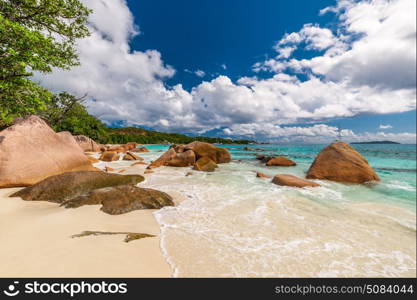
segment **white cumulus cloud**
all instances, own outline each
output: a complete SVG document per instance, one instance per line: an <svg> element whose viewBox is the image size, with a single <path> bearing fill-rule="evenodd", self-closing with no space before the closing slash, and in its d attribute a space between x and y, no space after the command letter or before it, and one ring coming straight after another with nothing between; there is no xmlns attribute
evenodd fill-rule
<svg viewBox="0 0 417 300"><path fill-rule="evenodd" d="M192 71L188 69L184 69L184 71L188 73L193 74L201 78L206 76L206 73L202 70L199 69L195 71Z"/></svg>
<svg viewBox="0 0 417 300"><path fill-rule="evenodd" d="M391 129L394 127L390 125L385 125L381 124L379 127L379 129Z"/></svg>
<svg viewBox="0 0 417 300"><path fill-rule="evenodd" d="M268 124L261 124L253 123L251 124L234 125L229 128L223 129L223 133L229 135L238 136L243 138L267 140L282 143L329 143L339 138L339 131L337 127L331 126L324 124L317 124L310 126L283 126ZM407 143L414 144L416 141L416 133L389 133L379 132L373 133L367 132L358 134L348 129L342 129L340 133L343 141L350 142L378 141L387 140L403 143Z"/></svg>
<svg viewBox="0 0 417 300"><path fill-rule="evenodd" d="M187 92L180 84L168 86L165 80L175 76L175 69L164 62L158 50L137 51L130 48L130 40L141 33L125 0L81 0L94 11L88 22L92 35L77 44L81 65L69 71L56 70L51 75L36 74L34 79L54 91L68 91L78 95L89 94L88 108L90 112L106 122L122 120L131 125L144 125L159 129L175 131L202 132L221 127L226 128L225 134L239 135L243 129L251 132L282 131L280 125L304 122L314 122L337 117L350 117L364 113L378 114L409 111L416 108L416 42L415 35L416 29L415 0L338 1L335 7L325 8L320 12L337 14L339 22L336 29L323 28L316 24L306 24L297 32L287 34L275 45L276 57L254 64L254 71L268 70L272 72L269 78L243 77L234 82L228 76L219 76L209 81L204 81ZM298 59L293 56L296 49L320 53L310 59ZM314 137L307 132L330 131L334 129L314 127L304 132L304 137ZM203 70L193 71L196 76L202 77L206 75ZM307 80L298 79L297 73L307 74Z"/></svg>

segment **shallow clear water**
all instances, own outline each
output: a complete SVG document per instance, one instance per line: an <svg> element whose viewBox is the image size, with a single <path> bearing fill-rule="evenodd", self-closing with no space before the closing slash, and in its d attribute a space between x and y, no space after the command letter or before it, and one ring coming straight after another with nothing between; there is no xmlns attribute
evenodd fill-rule
<svg viewBox="0 0 417 300"><path fill-rule="evenodd" d="M369 144L351 145L363 155L381 178L381 183L370 186L334 184L328 183L331 188L342 193L342 199L350 201L366 201L387 202L399 205L406 206L415 211L416 203L416 145L392 144ZM296 146L276 145L256 145L252 148L262 149L265 151L244 151L242 146L234 145L226 146L231 152L234 159L239 159L246 163L251 164L258 165L254 160L255 155L260 153L268 155L283 155L297 162L298 166L279 171L291 174L303 176L307 171L316 156L326 145L300 145ZM267 168L262 169L275 176L275 171Z"/></svg>
<svg viewBox="0 0 417 300"><path fill-rule="evenodd" d="M276 186L268 180L255 177L255 172L259 171L271 176L281 173L287 173L303 177L317 154L326 145L250 145L263 150L245 151L241 145L221 145L231 152L233 161L228 164L223 164L213 173L194 172L192 176L185 177L190 168L159 168L147 180L144 185L180 195L187 200L174 207L167 207L157 212L156 217L161 226L161 245L164 253L173 270L174 276L259 276L282 277L319 276L415 276L416 234L415 210L416 204L416 145L354 145L381 177L381 182L373 185L350 185L325 181L316 181L323 186L316 188L296 188ZM296 167L267 167L254 157L259 153L270 155L284 155L298 162ZM158 157L168 147L163 145L149 145L150 153L143 155L150 159Z"/></svg>

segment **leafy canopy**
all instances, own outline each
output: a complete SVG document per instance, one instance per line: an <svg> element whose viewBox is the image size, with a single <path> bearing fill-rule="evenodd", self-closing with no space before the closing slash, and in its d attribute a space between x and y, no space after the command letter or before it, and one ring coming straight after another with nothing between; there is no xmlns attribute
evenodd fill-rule
<svg viewBox="0 0 417 300"><path fill-rule="evenodd" d="M63 92L57 95L54 95L44 111L40 112L39 115L46 120L53 129L58 132L61 131L68 131L75 135L85 135L97 141L106 142L109 140L109 134L107 129L103 123L100 120L89 114L83 103L86 96L79 98L65 92Z"/></svg>
<svg viewBox="0 0 417 300"><path fill-rule="evenodd" d="M51 72L53 68L68 69L79 64L75 46L76 39L88 36L89 32L86 24L87 18L91 11L78 0L0 0L0 122L7 123L17 116L23 116L46 108L46 104L52 99L53 95L49 91L30 80L29 77L33 75L33 71L45 73Z"/></svg>

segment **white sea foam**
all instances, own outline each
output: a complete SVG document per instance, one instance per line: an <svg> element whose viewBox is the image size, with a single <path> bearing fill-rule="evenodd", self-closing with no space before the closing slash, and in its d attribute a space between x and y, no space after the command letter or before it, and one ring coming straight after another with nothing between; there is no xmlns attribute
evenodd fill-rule
<svg viewBox="0 0 417 300"><path fill-rule="evenodd" d="M412 192L416 190L416 188L404 182L394 181L392 181L386 184L386 185L388 188L397 189L408 191L410 191Z"/></svg>
<svg viewBox="0 0 417 300"><path fill-rule="evenodd" d="M260 277L335 276L415 276L415 221L413 226L414 213L395 207L395 213L389 214L389 205L382 206L377 203L368 203L362 206L345 198L344 194L355 193L359 187L327 183L316 189L297 189L277 186L264 179L256 178L252 164L233 163L222 166L214 173L195 172L192 176L185 176L189 168L158 168L143 186L155 188L171 193L183 195L184 200L174 207L163 208L154 214L161 225L161 247L166 258L173 270L173 276L179 277L186 276ZM382 210L387 213L374 213Z"/></svg>
<svg viewBox="0 0 417 300"><path fill-rule="evenodd" d="M385 203L378 203L375 192L372 188L355 185L345 185L318 180L322 187L301 189L277 186L264 179L256 178L254 171L260 171L272 176L283 171L279 168L267 168L252 160L221 165L214 173L193 172L192 176L184 176L190 170L186 168L159 168L139 185L165 191L174 196L178 204L174 207L166 207L156 212L155 216L161 227L161 248L176 277L189 276L259 277L340 276L416 276L415 212ZM284 171L299 176L304 176L305 165L298 168L289 168ZM141 155L148 161L155 159L160 153L152 152ZM124 161L114 163L121 168L126 165ZM406 186L398 181L387 184Z"/></svg>

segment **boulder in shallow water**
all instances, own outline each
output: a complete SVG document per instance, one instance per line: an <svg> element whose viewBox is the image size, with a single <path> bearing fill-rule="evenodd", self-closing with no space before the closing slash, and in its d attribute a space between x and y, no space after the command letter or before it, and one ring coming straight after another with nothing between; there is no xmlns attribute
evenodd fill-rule
<svg viewBox="0 0 417 300"><path fill-rule="evenodd" d="M99 160L108 162L115 161L119 160L119 154L117 152L113 151L104 151L99 158Z"/></svg>
<svg viewBox="0 0 417 300"><path fill-rule="evenodd" d="M295 162L287 158L280 156L282 157L277 157L271 158L266 162L266 166L295 166L296 164Z"/></svg>
<svg viewBox="0 0 417 300"><path fill-rule="evenodd" d="M15 197L20 197L24 200L33 201L46 201L60 203L75 197L89 192L92 190L107 187L130 184L136 184L144 180L144 177L140 175L123 175L99 172L80 171L82 172L69 172L49 177L34 185L21 190L10 196Z"/></svg>
<svg viewBox="0 0 417 300"><path fill-rule="evenodd" d="M378 181L380 180L378 176L370 166L365 158L353 148L349 145L343 142L335 142L324 149L319 153L307 173L307 178L312 179L322 179L340 182L351 183L363 183L373 181Z"/></svg>
<svg viewBox="0 0 417 300"><path fill-rule="evenodd" d="M257 149L246 146L242 149L245 151L257 151Z"/></svg>
<svg viewBox="0 0 417 300"><path fill-rule="evenodd" d="M168 166L177 167L187 167L192 166L194 165L196 160L194 152L190 150L186 151L177 153L175 157L174 157L170 160L167 163Z"/></svg>
<svg viewBox="0 0 417 300"><path fill-rule="evenodd" d="M169 161L175 157L176 157L176 153L174 149L170 149L163 154L157 159L148 166L148 168L155 168L163 166L165 166L168 162Z"/></svg>
<svg viewBox="0 0 417 300"><path fill-rule="evenodd" d="M101 210L106 213L113 215L123 214L131 211L143 209L158 209L167 206L173 206L174 204L171 196L163 192L151 189L137 187L130 185L121 185L112 187L97 189L83 195L74 198L61 205L67 208L74 208L86 205L93 205L100 204L102 205Z"/></svg>
<svg viewBox="0 0 417 300"><path fill-rule="evenodd" d="M229 163L231 160L231 156L227 149L223 148L217 147L211 144L197 141L195 141L186 145L185 146L185 150L190 150L194 151L197 160L203 157L207 157L209 158L214 162L218 164L221 163Z"/></svg>
<svg viewBox="0 0 417 300"><path fill-rule="evenodd" d="M139 150L139 152L151 152L145 147L138 147L140 148L135 148L136 151L136 149Z"/></svg>
<svg viewBox="0 0 417 300"><path fill-rule="evenodd" d="M214 172L217 167L218 167L216 163L208 157L207 156L199 159L196 162L193 169L195 170L207 172Z"/></svg>
<svg viewBox="0 0 417 300"><path fill-rule="evenodd" d="M256 177L261 178L271 178L265 174L261 172L257 172L256 175Z"/></svg>
<svg viewBox="0 0 417 300"><path fill-rule="evenodd" d="M127 148L123 145L107 145L105 149L105 151L115 152L119 153L126 152L127 150Z"/></svg>
<svg viewBox="0 0 417 300"><path fill-rule="evenodd" d="M297 177L292 175L286 174L280 174L275 176L272 180L272 183L283 186L300 187L298 188L309 187L316 187L320 186L319 184L306 180Z"/></svg>
<svg viewBox="0 0 417 300"><path fill-rule="evenodd" d="M274 158L273 156L269 156L262 154L257 154L256 157L256 159L261 161L265 163L266 163L270 160Z"/></svg>
<svg viewBox="0 0 417 300"><path fill-rule="evenodd" d="M230 162L231 158L230 153L226 149L217 147L210 144L196 141L186 145L174 145L156 160L149 165L148 168L154 168L162 166L186 167L195 165L197 160L204 158L195 169L198 170L204 166L201 164L208 165L203 169L213 169L212 165L217 167L217 163L225 163Z"/></svg>
<svg viewBox="0 0 417 300"><path fill-rule="evenodd" d="M128 152L123 156L123 160L129 160L127 161L136 160L140 160L140 161L144 160L144 159L133 153L129 152Z"/></svg>
<svg viewBox="0 0 417 300"><path fill-rule="evenodd" d="M19 120L13 125L5 129L0 132L0 188L26 186L32 185L50 176L66 172L83 170L96 171L73 138L70 138L70 133L56 134L39 116L29 116L28 118Z"/></svg>

